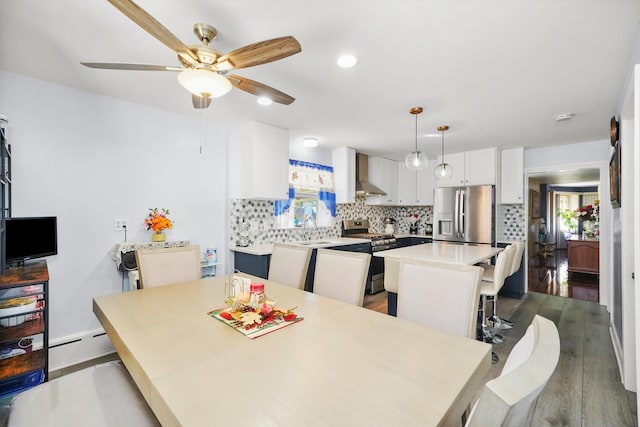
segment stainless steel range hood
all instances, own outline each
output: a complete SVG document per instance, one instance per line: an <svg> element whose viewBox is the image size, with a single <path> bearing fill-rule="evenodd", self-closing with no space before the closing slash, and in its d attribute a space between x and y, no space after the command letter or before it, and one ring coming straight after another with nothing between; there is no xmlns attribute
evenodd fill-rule
<svg viewBox="0 0 640 427"><path fill-rule="evenodd" d="M356 153L356 195L386 195L385 192L369 182L368 177L368 155L361 153Z"/></svg>

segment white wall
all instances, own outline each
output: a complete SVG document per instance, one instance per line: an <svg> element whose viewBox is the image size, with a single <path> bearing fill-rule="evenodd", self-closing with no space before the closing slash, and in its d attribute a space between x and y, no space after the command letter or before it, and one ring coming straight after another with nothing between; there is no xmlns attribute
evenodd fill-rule
<svg viewBox="0 0 640 427"><path fill-rule="evenodd" d="M226 127L205 124L206 145L201 155L201 125L198 120L0 71L0 112L9 118L8 139L12 146L13 190L12 216L54 215L58 217L58 255L48 258L50 281L50 339L101 328L92 311L92 297L120 292L122 279L109 255L110 248L124 240L124 233L113 231L113 218L127 218L129 222L127 241L150 241L150 232L144 230L143 220L151 207L169 208L175 229L167 231L169 240L189 240L196 245L218 247L220 256L226 253L227 214L226 179Z"/></svg>
<svg viewBox="0 0 640 427"><path fill-rule="evenodd" d="M537 148L525 148L524 168L543 168L557 165L576 164L604 161L608 162L610 158L610 142L606 140L588 142L549 147ZM606 122L603 126L607 127Z"/></svg>

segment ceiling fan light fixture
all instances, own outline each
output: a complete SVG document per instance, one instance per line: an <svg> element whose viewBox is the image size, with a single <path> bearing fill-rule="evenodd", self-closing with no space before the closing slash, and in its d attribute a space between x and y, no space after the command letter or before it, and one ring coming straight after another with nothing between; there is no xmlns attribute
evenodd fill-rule
<svg viewBox="0 0 640 427"><path fill-rule="evenodd" d="M339 67L344 68L349 68L353 67L357 64L358 60L357 59L354 55L350 54L344 54L340 56L339 56L336 62Z"/></svg>
<svg viewBox="0 0 640 427"><path fill-rule="evenodd" d="M231 90L232 86L231 82L226 78L218 74L217 72L205 69L188 69L179 73L177 78L179 83L186 89L195 95L214 98L222 96L229 92Z"/></svg>
<svg viewBox="0 0 640 427"><path fill-rule="evenodd" d="M264 106L268 106L273 104L273 102L271 98L262 96L257 98L257 103Z"/></svg>
<svg viewBox="0 0 640 427"><path fill-rule="evenodd" d="M437 129L442 135L442 148L441 163L437 165L434 171L434 175L436 180L443 179L447 179L451 178L453 174L453 167L445 162L444 153L444 132L448 130L450 126L444 125L440 125Z"/></svg>
<svg viewBox="0 0 640 427"><path fill-rule="evenodd" d="M415 115L415 150L407 155L405 159L405 166L410 170L418 170L425 169L427 166L428 159L425 153L419 151L417 145L418 134L417 127L417 115L423 112L423 107L414 107L410 109L410 114Z"/></svg>

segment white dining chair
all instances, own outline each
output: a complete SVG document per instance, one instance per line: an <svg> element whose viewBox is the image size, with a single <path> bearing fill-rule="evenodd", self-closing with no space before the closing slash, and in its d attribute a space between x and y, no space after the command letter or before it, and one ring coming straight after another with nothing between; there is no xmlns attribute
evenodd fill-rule
<svg viewBox="0 0 640 427"><path fill-rule="evenodd" d="M41 384L16 395L12 400L9 414L8 427L33 427L37 426L58 427L82 427L86 426L105 427L136 426L161 426L131 377L120 361L114 361L97 365L71 373Z"/></svg>
<svg viewBox="0 0 640 427"><path fill-rule="evenodd" d="M274 243L269 265L268 275L268 279L297 289L304 290L307 273L312 252L312 248L308 246L280 243Z"/></svg>
<svg viewBox="0 0 640 427"><path fill-rule="evenodd" d="M405 319L447 332L476 339L477 310L482 272L481 267L410 259L402 259L399 268L398 297L397 306L397 317Z"/></svg>
<svg viewBox="0 0 640 427"><path fill-rule="evenodd" d="M371 259L371 255L367 253L352 252L335 250L331 249L319 248L317 251L314 278L313 293L346 302L353 305L362 306L364 299L364 293Z"/></svg>
<svg viewBox="0 0 640 427"><path fill-rule="evenodd" d="M465 426L470 427L498 426L507 427L519 427L525 425L525 421L532 404L544 387L555 370L560 356L560 341L558 331L553 322L537 314L524 335L512 349L500 375L496 378L487 382L483 388L477 401L470 413Z"/></svg>
<svg viewBox="0 0 640 427"><path fill-rule="evenodd" d="M492 315L487 319L491 327L499 329L509 329L513 327L514 323L510 320L499 317L497 313L497 293L496 295L488 298L488 300L492 302ZM502 285L501 289L504 285L504 281L509 277L513 276L520 268L525 246L524 242L514 242L511 246L513 247L512 252L512 261L510 271L507 272ZM494 270L485 267L485 273L483 276L483 281L492 282L494 279Z"/></svg>
<svg viewBox="0 0 640 427"><path fill-rule="evenodd" d="M493 274L491 277L482 279L480 291L481 296L479 310L479 316L481 320L481 329L482 339L486 342L490 342L496 344L502 343L504 339L501 335L493 332L488 329L486 307L488 298L494 301L492 315L495 315L496 306L495 301L500 290L504 284L504 281L510 272L512 267L512 262L513 252L515 248L513 245L508 245L503 251L498 254L494 267L492 270ZM496 362L496 356L494 356L494 362Z"/></svg>
<svg viewBox="0 0 640 427"><path fill-rule="evenodd" d="M198 245L190 245L192 246L167 248L159 249L145 249L136 251L136 260L139 274L140 288L147 288L188 281L196 280L201 278L201 271L200 250Z"/></svg>

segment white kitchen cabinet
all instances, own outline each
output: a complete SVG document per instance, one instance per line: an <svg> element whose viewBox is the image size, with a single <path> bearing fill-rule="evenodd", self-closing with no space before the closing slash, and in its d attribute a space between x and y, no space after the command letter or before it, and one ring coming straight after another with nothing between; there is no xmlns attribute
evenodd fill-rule
<svg viewBox="0 0 640 427"><path fill-rule="evenodd" d="M237 126L231 127L230 132L228 155L229 159L229 194L231 198L248 199L287 199L289 186L289 134L288 130L253 121Z"/></svg>
<svg viewBox="0 0 640 427"><path fill-rule="evenodd" d="M365 204L370 205L397 205L398 164L396 161L380 157L369 157L369 168L368 172L369 182L387 193L385 196L377 195L366 196Z"/></svg>
<svg viewBox="0 0 640 427"><path fill-rule="evenodd" d="M435 181L434 172L437 162L435 159L428 162L428 167L424 170L414 171L407 169L403 161L398 163L398 180L397 205L412 206L433 205L433 190L435 187Z"/></svg>
<svg viewBox="0 0 640 427"><path fill-rule="evenodd" d="M517 148L501 150L500 199L500 203L505 204L524 204L524 150L522 146Z"/></svg>
<svg viewBox="0 0 640 427"><path fill-rule="evenodd" d="M441 187L466 186L473 185L495 185L496 181L496 147L486 149L476 150L461 153L445 154L445 160L453 169L453 173L451 179L440 179L436 181L436 186ZM441 156L438 156L437 164L441 164Z"/></svg>
<svg viewBox="0 0 640 427"><path fill-rule="evenodd" d="M346 147L342 147L332 150L332 163L334 171L334 179L336 199L336 203L355 203L355 180L356 174L355 170L356 154L355 149Z"/></svg>

